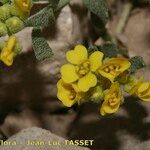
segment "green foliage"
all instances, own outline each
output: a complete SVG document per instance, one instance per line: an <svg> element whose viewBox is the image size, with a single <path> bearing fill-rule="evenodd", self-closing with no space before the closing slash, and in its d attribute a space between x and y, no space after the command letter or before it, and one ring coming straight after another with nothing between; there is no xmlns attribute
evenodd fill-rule
<svg viewBox="0 0 150 150"><path fill-rule="evenodd" d="M99 51L103 52L105 57L116 57L119 53L119 51L115 44L111 43L107 42L109 43L106 43L101 46L97 46L93 45L89 47L89 52L98 51Z"/></svg>
<svg viewBox="0 0 150 150"><path fill-rule="evenodd" d="M54 12L51 6L49 5L43 9L38 13L32 16L27 20L25 22L25 26L28 27L26 26L31 27L46 27L53 23L55 20Z"/></svg>
<svg viewBox="0 0 150 150"><path fill-rule="evenodd" d="M56 11L59 10L70 2L70 0L59 0L59 3L58 3Z"/></svg>
<svg viewBox="0 0 150 150"><path fill-rule="evenodd" d="M108 18L108 14L107 1L105 0L83 0L83 2L87 8L91 11L92 15L91 15L93 23L99 28L104 27L107 22Z"/></svg>
<svg viewBox="0 0 150 150"><path fill-rule="evenodd" d="M116 57L118 55L119 51L116 45L112 43L107 43L103 45L102 44L101 50L105 55L105 57Z"/></svg>
<svg viewBox="0 0 150 150"><path fill-rule="evenodd" d="M71 0L47 0L49 1L49 5L41 10L41 11L36 14L32 16L27 20L25 22L25 26L28 27L34 27L32 35L33 44L33 48L37 59L39 60L43 60L52 56L52 51L47 42L45 38L43 37L42 36L41 32L39 28L43 28L48 26L54 23L55 21L55 15L54 13L56 12L68 3ZM40 0L34 0L34 2L38 2Z"/></svg>
<svg viewBox="0 0 150 150"><path fill-rule="evenodd" d="M39 60L43 60L49 58L53 55L52 50L49 46L46 40L42 35L41 30L38 28L34 28L32 32L32 39L33 47L35 54L36 58Z"/></svg>
<svg viewBox="0 0 150 150"><path fill-rule="evenodd" d="M138 56L137 56L130 58L129 62L130 60L131 63L130 72L133 73L137 71L137 70L142 68L145 67L145 63L142 57Z"/></svg>
<svg viewBox="0 0 150 150"><path fill-rule="evenodd" d="M57 8L59 1L60 0L49 0L49 3L51 7L55 10Z"/></svg>

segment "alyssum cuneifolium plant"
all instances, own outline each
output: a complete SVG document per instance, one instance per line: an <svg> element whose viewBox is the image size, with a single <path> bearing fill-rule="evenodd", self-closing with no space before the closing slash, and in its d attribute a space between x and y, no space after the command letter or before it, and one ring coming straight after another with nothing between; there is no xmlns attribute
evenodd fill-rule
<svg viewBox="0 0 150 150"><path fill-rule="evenodd" d="M32 5L32 0L12 0L14 1L6 0L0 0L0 2L4 5L0 6L0 37L7 35L9 36L5 43L0 43L0 52L1 50L0 56L0 60L8 66L11 66L13 62L14 57L22 50L21 46L17 38L14 34L20 31L24 28L24 22L29 16Z"/></svg>
<svg viewBox="0 0 150 150"><path fill-rule="evenodd" d="M130 73L131 62L127 59L122 57L118 57L108 58L100 51L95 51L89 54L87 49L82 45L77 45L74 50L71 50L66 53L66 57L69 63L63 65L60 70L61 74L61 79L58 81L57 86L58 91L57 92L57 97L65 106L70 107L76 103L80 104L81 103L90 100L100 103L100 114L102 115L115 113L119 109L120 105L124 102L122 91L123 89L130 94L138 97L144 101L150 101L150 82L144 82L143 79L137 79L132 75Z"/></svg>

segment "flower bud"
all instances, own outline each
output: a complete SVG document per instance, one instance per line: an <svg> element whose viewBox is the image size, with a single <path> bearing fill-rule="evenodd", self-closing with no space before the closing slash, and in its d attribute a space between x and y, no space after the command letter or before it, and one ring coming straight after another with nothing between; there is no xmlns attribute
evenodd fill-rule
<svg viewBox="0 0 150 150"><path fill-rule="evenodd" d="M0 37L3 36L5 36L7 33L7 28L5 24L1 22L0 23Z"/></svg>
<svg viewBox="0 0 150 150"><path fill-rule="evenodd" d="M32 5L32 0L14 0L14 4L19 7L21 11L26 12L30 12Z"/></svg>
<svg viewBox="0 0 150 150"><path fill-rule="evenodd" d="M13 18L8 18L10 19L6 20L6 25L10 32L12 34L16 33L20 31L24 28L24 24L22 20L21 20L17 17L11 17Z"/></svg>
<svg viewBox="0 0 150 150"><path fill-rule="evenodd" d="M98 102L103 99L104 95L104 94L103 90L101 86L96 86L96 87L92 89L91 93L92 97L91 95L91 100L95 102Z"/></svg>
<svg viewBox="0 0 150 150"><path fill-rule="evenodd" d="M28 12L24 12L20 10L18 6L14 5L12 5L10 9L10 11L13 16L17 16L18 17L22 20L26 20L29 15L29 13Z"/></svg>
<svg viewBox="0 0 150 150"><path fill-rule="evenodd" d="M4 21L8 19L10 16L10 5L6 4L0 7L0 21Z"/></svg>
<svg viewBox="0 0 150 150"><path fill-rule="evenodd" d="M15 56L19 54L22 50L22 47L19 41L18 42L18 38L14 49Z"/></svg>
<svg viewBox="0 0 150 150"><path fill-rule="evenodd" d="M129 80L131 80L129 76L129 73L126 71L122 73L117 77L118 82L122 84L125 84L132 81Z"/></svg>

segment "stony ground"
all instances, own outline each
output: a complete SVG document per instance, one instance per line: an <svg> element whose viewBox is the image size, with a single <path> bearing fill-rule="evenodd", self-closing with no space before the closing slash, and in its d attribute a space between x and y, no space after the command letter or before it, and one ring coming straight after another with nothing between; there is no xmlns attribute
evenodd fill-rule
<svg viewBox="0 0 150 150"><path fill-rule="evenodd" d="M91 25L88 18L86 9L82 6L78 0L73 0L70 5L65 7L60 14L57 21L55 32L50 31L46 36L52 48L55 49L54 56L52 60L44 62L37 62L31 50L31 45L30 38L31 29L26 29L18 35L24 46L24 53L16 59L14 64L10 69L1 64L0 77L0 113L1 111L0 120L1 138L6 138L11 136L25 128L36 126L46 129L60 136L72 139L94 139L95 141L93 147L89 147L93 150L150 150L150 104L130 97L126 97L125 102L123 106L118 113L113 116L103 118L98 114L99 106L95 104L88 103L78 108L70 109L64 109L61 103L56 99L56 83L59 77L59 66L65 62L65 52L78 43L85 41L93 42L92 38L87 37L96 37L95 30ZM150 55L150 11L148 5L142 4L132 10L125 28L124 32L120 35L120 39L125 45L128 48L130 56L139 55L143 57L146 63L147 67L141 70L136 74L140 76L144 74L145 80L150 80L149 72L150 74L150 61L149 57ZM109 22L108 27L110 33L114 33L119 17L122 5L122 1L114 2L111 0L109 4L110 11L113 15ZM81 9L75 9L79 5ZM28 41L24 40L25 37Z"/></svg>

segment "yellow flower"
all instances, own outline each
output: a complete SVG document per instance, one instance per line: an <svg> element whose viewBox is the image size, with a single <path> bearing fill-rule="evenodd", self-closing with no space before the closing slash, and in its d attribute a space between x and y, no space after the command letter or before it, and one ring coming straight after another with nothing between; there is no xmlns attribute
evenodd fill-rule
<svg viewBox="0 0 150 150"><path fill-rule="evenodd" d="M65 83L72 83L77 82L78 89L84 92L88 91L91 87L94 87L97 83L97 78L95 74L97 70L102 64L103 55L105 55L102 52L96 51L89 56L89 59L87 50L84 46L80 45L77 45L74 50L71 50L66 53L67 60L69 61L69 64L66 64L61 67L61 71L62 79Z"/></svg>
<svg viewBox="0 0 150 150"><path fill-rule="evenodd" d="M15 36L11 36L7 42L6 43L4 47L1 52L0 57L0 58L7 66L11 66L13 63L14 56L15 56L14 50L17 40L16 42L16 37Z"/></svg>
<svg viewBox="0 0 150 150"><path fill-rule="evenodd" d="M32 0L14 0L15 3L20 9L21 10L24 12L30 12L32 5Z"/></svg>
<svg viewBox="0 0 150 150"><path fill-rule="evenodd" d="M131 63L126 59L124 58L112 58L107 61L100 67L99 72L103 77L107 78L112 82L114 82L114 79L122 73L130 68Z"/></svg>
<svg viewBox="0 0 150 150"><path fill-rule="evenodd" d="M123 101L123 98L120 87L118 82L116 82L112 84L109 90L106 90L104 96L104 101L100 109L101 116L102 115L115 113L118 109L120 105Z"/></svg>
<svg viewBox="0 0 150 150"><path fill-rule="evenodd" d="M135 95L137 91L139 86L141 85L143 81L143 77L137 80L134 76L131 76L129 80L129 83L125 85L125 91L131 95Z"/></svg>
<svg viewBox="0 0 150 150"><path fill-rule="evenodd" d="M142 100L145 101L150 101L150 82L143 82L143 78L138 79L140 80L135 80L130 82L129 84L125 86L125 90L130 94L138 97Z"/></svg>
<svg viewBox="0 0 150 150"><path fill-rule="evenodd" d="M60 79L57 84L57 90L58 88L57 95L58 98L61 102L62 100L62 102L65 106L70 107L74 104L76 103L80 103L79 102L81 98L81 96L76 86L71 84L64 83L62 80L63 79Z"/></svg>
<svg viewBox="0 0 150 150"><path fill-rule="evenodd" d="M137 90L137 93L136 94L141 100L146 101L150 101L150 82L144 82L140 84Z"/></svg>

